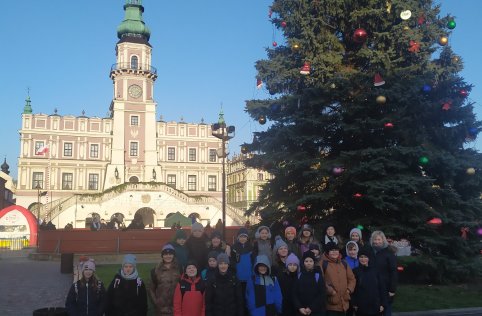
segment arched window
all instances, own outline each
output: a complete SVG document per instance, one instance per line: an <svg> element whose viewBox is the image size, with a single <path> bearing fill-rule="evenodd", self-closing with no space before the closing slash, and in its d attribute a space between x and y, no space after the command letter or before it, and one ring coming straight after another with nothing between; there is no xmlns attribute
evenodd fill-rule
<svg viewBox="0 0 482 316"><path fill-rule="evenodd" d="M139 181L138 177L134 176L133 176L129 178L129 182L132 183L138 183Z"/></svg>
<svg viewBox="0 0 482 316"><path fill-rule="evenodd" d="M131 69L138 69L138 57L136 56L132 56L131 59Z"/></svg>

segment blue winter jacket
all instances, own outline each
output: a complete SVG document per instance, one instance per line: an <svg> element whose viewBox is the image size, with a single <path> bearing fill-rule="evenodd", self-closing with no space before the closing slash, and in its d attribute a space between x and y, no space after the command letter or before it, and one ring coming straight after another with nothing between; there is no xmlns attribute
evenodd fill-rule
<svg viewBox="0 0 482 316"><path fill-rule="evenodd" d="M252 266L251 259L252 249L250 245L244 245L237 242L233 247L234 252L236 257L236 275L238 279L242 282L247 282L250 277L251 277L252 273Z"/></svg>
<svg viewBox="0 0 482 316"><path fill-rule="evenodd" d="M281 314L282 310L282 296L280 287L277 278L270 275L271 269L269 261L266 255L261 255L256 258L254 266L255 274L248 279L246 291L246 303L251 316L274 316L277 314ZM260 275L257 271L257 266L264 263L268 268L268 273L264 275Z"/></svg>
<svg viewBox="0 0 482 316"><path fill-rule="evenodd" d="M359 265L359 260L357 258L353 258L349 256L346 256L344 259L350 267L352 270L358 267Z"/></svg>

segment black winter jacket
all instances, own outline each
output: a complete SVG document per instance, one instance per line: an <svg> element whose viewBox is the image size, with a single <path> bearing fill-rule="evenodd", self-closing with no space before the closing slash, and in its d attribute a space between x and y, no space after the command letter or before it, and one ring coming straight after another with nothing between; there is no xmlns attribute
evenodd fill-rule
<svg viewBox="0 0 482 316"><path fill-rule="evenodd" d="M321 316L325 315L326 307L326 288L324 279L320 270L313 270L311 271L302 271L295 283L292 293L293 303L294 306L298 315L301 315L298 309L309 307L311 310L311 316Z"/></svg>
<svg viewBox="0 0 482 316"><path fill-rule="evenodd" d="M105 297L105 288L102 282L98 280L95 284L91 278L86 284L79 280L72 285L67 296L65 305L69 316L82 316L86 315L93 316L100 316L104 315Z"/></svg>
<svg viewBox="0 0 482 316"><path fill-rule="evenodd" d="M282 272L276 275L278 279L280 286L282 294L283 299L282 310L282 316L293 316L297 314L297 311L294 306L292 298L292 294L293 288L297 280L298 274L297 272L282 271Z"/></svg>
<svg viewBox="0 0 482 316"><path fill-rule="evenodd" d="M147 294L144 282L139 278L131 280L126 280L118 273L111 282L107 291L106 306L106 316L145 316L147 313Z"/></svg>
<svg viewBox="0 0 482 316"><path fill-rule="evenodd" d="M358 313L363 314L378 314L380 306L387 307L387 296L384 292L386 287L382 282L376 268L369 265L368 267L366 267L361 265L353 270L356 280L356 285L355 290L352 296L352 305L358 307Z"/></svg>
<svg viewBox="0 0 482 316"><path fill-rule="evenodd" d="M395 293L396 291L398 281L396 255L387 247L376 252L374 256L375 266L385 287L386 295L390 292Z"/></svg>
<svg viewBox="0 0 482 316"><path fill-rule="evenodd" d="M233 272L228 271L225 275L221 275L218 270L212 279L208 280L205 292L205 316L243 316L244 310L244 301L240 283Z"/></svg>
<svg viewBox="0 0 482 316"><path fill-rule="evenodd" d="M207 259L208 253L207 245L208 239L204 233L201 237L197 238L191 235L186 241L185 246L187 250L188 255L188 259L196 262L197 264L198 271L202 271L207 265L208 257Z"/></svg>

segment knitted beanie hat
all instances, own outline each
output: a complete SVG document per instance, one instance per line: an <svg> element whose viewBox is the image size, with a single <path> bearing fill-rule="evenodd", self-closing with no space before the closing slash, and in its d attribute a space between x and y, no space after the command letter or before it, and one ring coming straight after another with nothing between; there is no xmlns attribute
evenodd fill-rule
<svg viewBox="0 0 482 316"><path fill-rule="evenodd" d="M248 232L248 230L244 227L243 227L239 229L237 235L238 239L240 236L244 236L249 237Z"/></svg>
<svg viewBox="0 0 482 316"><path fill-rule="evenodd" d="M177 229L174 237L174 240L181 239L186 239L186 232L184 230L180 229L178 229L178 231Z"/></svg>
<svg viewBox="0 0 482 316"><path fill-rule="evenodd" d="M306 258L310 258L315 262L316 262L316 258L313 252L311 251L306 251L303 255L302 259L303 263Z"/></svg>
<svg viewBox="0 0 482 316"><path fill-rule="evenodd" d="M217 238L222 239L222 235L221 232L214 230L216 231L213 231L211 235L211 239Z"/></svg>
<svg viewBox="0 0 482 316"><path fill-rule="evenodd" d="M324 247L324 251L327 255L329 252L329 251L334 250L339 250L339 246L336 243L332 242L328 242Z"/></svg>
<svg viewBox="0 0 482 316"><path fill-rule="evenodd" d="M202 232L204 228L202 224L198 222L194 222L191 227L191 231L193 232L196 231L200 231Z"/></svg>
<svg viewBox="0 0 482 316"><path fill-rule="evenodd" d="M230 263L229 256L225 253L220 253L217 257L218 266L220 263L224 263L228 264Z"/></svg>
<svg viewBox="0 0 482 316"><path fill-rule="evenodd" d="M82 270L90 270L95 271L96 267L95 263L93 259L89 259L89 260L84 262L82 266Z"/></svg>
<svg viewBox="0 0 482 316"><path fill-rule="evenodd" d="M165 245L164 245L162 249L161 254L166 254L170 253L171 254L175 254L175 250L173 246L171 244L167 244Z"/></svg>
<svg viewBox="0 0 482 316"><path fill-rule="evenodd" d="M290 263L295 264L297 264L299 268L300 262L297 256L293 253L291 253L286 259L285 264L287 268Z"/></svg>
<svg viewBox="0 0 482 316"><path fill-rule="evenodd" d="M208 254L208 260L212 258L216 259L217 261L217 257L219 253L220 252L214 251L210 251Z"/></svg>
<svg viewBox="0 0 482 316"><path fill-rule="evenodd" d="M287 228L286 226L285 232L285 236L286 238L286 234L289 232L294 233L292 234L296 235L296 228L292 226L288 226Z"/></svg>
<svg viewBox="0 0 482 316"><path fill-rule="evenodd" d="M352 229L351 230L349 236L351 240L351 237L353 233L357 233L361 241L362 237L362 231L358 228L354 228Z"/></svg>
<svg viewBox="0 0 482 316"><path fill-rule="evenodd" d="M273 247L273 254L276 255L278 254L278 250L282 247L284 247L288 248L288 246L286 242L280 237L282 236L277 235L275 238L275 243Z"/></svg>
<svg viewBox="0 0 482 316"><path fill-rule="evenodd" d="M126 254L123 259L123 261L122 265L128 264L132 264L134 267L135 269L136 265L136 256L132 254Z"/></svg>

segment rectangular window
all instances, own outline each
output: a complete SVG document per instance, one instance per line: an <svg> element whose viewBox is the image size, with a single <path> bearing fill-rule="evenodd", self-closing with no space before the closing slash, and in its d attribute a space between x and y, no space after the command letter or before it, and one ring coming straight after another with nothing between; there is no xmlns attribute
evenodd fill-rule
<svg viewBox="0 0 482 316"><path fill-rule="evenodd" d="M35 154L38 154L39 149L43 147L44 147L44 141L36 141L35 144Z"/></svg>
<svg viewBox="0 0 482 316"><path fill-rule="evenodd" d="M263 181L264 180L264 176L263 173L258 173L257 176L258 181Z"/></svg>
<svg viewBox="0 0 482 316"><path fill-rule="evenodd" d="M89 174L89 180L88 189L91 190L98 190L99 176L98 174Z"/></svg>
<svg viewBox="0 0 482 316"><path fill-rule="evenodd" d="M138 156L138 142L131 142L130 145L130 156Z"/></svg>
<svg viewBox="0 0 482 316"><path fill-rule="evenodd" d="M167 174L167 185L173 188L176 188L176 175L169 174L168 176Z"/></svg>
<svg viewBox="0 0 482 316"><path fill-rule="evenodd" d="M32 181L32 189L39 189L37 188L43 189L43 172L33 172Z"/></svg>
<svg viewBox="0 0 482 316"><path fill-rule="evenodd" d="M66 157L72 157L72 152L73 144L71 143L64 143L64 154L62 154Z"/></svg>
<svg viewBox="0 0 482 316"><path fill-rule="evenodd" d="M216 162L217 156L217 150L215 149L209 149L209 162Z"/></svg>
<svg viewBox="0 0 482 316"><path fill-rule="evenodd" d="M91 144L90 147L90 158L98 158L99 156L99 145L97 144Z"/></svg>
<svg viewBox="0 0 482 316"><path fill-rule="evenodd" d="M189 148L189 157L188 157L189 159L187 160L192 161L196 161L196 149L194 148Z"/></svg>
<svg viewBox="0 0 482 316"><path fill-rule="evenodd" d="M130 122L131 120L130 125L133 126L138 126L139 124L139 116L132 115L130 118Z"/></svg>
<svg viewBox="0 0 482 316"><path fill-rule="evenodd" d="M175 148L173 147L168 147L168 160L173 161L175 160Z"/></svg>
<svg viewBox="0 0 482 316"><path fill-rule="evenodd" d="M216 181L216 176L208 176L208 191L216 191L216 186L217 188Z"/></svg>
<svg viewBox="0 0 482 316"><path fill-rule="evenodd" d="M196 177L195 175L188 175L188 191L196 191L196 181L197 183Z"/></svg>
<svg viewBox="0 0 482 316"><path fill-rule="evenodd" d="M73 180L73 174L71 173L62 173L62 189L65 190L72 190Z"/></svg>

